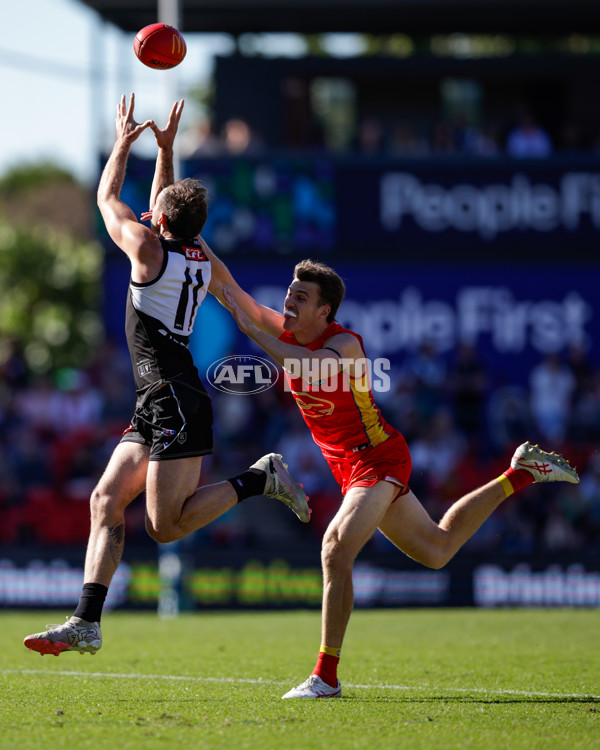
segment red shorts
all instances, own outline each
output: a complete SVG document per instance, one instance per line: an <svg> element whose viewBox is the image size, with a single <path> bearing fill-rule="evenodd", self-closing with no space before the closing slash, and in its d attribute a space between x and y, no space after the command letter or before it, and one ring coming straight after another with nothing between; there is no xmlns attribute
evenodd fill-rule
<svg viewBox="0 0 600 750"><path fill-rule="evenodd" d="M396 433L386 441L375 447L368 447L358 451L346 453L343 457L336 457L325 455L328 464L344 495L354 486L363 486L370 487L380 481L388 481L399 486L402 490L398 495L406 494L409 490L408 484L410 476L412 463L410 453L404 437L400 433Z"/></svg>

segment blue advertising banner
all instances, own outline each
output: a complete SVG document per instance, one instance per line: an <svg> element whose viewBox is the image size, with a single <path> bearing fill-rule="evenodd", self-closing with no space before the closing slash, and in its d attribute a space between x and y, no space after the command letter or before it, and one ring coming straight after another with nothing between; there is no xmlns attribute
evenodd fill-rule
<svg viewBox="0 0 600 750"><path fill-rule="evenodd" d="M183 175L200 178L208 187L211 201L204 237L218 252L226 257L302 257L314 253L325 258L372 258L418 262L430 261L473 262L595 260L600 236L600 159L593 156L585 161L560 158L531 162L503 159L441 159L402 161L360 158L272 155L263 159L208 159L189 161L183 165ZM122 196L138 215L146 210L155 162L131 158Z"/></svg>
<svg viewBox="0 0 600 750"><path fill-rule="evenodd" d="M339 164L336 174L337 247L400 258L413 257L454 260L468 258L491 261L508 258L523 262L532 257L541 259L594 258L600 234L600 164L574 165L557 161L521 163L513 161L454 161L409 164L361 165Z"/></svg>
<svg viewBox="0 0 600 750"><path fill-rule="evenodd" d="M399 264L380 264L333 263L335 269L345 279L347 294L338 314L338 322L362 334L369 358L386 357L393 363L401 363L405 355L426 343L431 343L442 356L450 354L462 341L475 345L490 368L513 382L524 382L530 368L548 354L566 354L572 345L585 348L597 362L600 353L594 345L600 334L599 268L593 267L569 267L558 269L534 265L491 267L485 265L459 266L404 267ZM209 297L200 309L192 344L200 369L221 357L231 354L257 353L255 346L241 335L227 310ZM229 266L240 284L262 304L281 311L294 263L282 265L257 267L231 262Z"/></svg>
<svg viewBox="0 0 600 750"><path fill-rule="evenodd" d="M548 353L565 354L572 345L582 346L598 361L600 265L596 261L600 231L600 160L581 163L556 159L535 163L500 160L408 161L272 156L264 159L206 159L184 164L184 175L200 177L207 184L211 198L209 218L202 235L231 268L243 287L262 303L280 310L296 261L307 256L332 264L347 282L347 295L338 317L341 323L363 334L369 358L386 357L395 364L427 342L443 356L452 352L460 342L474 343L490 368L512 381L524 381L530 368ZM227 311L210 298L202 306L192 344L201 371L223 356L258 352L241 336ZM129 270L126 260L105 235L107 252L105 276L105 320L109 336L122 341L125 299ZM138 215L146 209L155 163L131 157L122 196Z"/></svg>

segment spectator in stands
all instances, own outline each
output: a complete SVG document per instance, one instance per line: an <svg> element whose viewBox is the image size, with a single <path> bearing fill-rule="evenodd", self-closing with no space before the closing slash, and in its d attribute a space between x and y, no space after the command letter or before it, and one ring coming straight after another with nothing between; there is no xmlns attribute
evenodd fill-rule
<svg viewBox="0 0 600 750"><path fill-rule="evenodd" d="M488 406L487 433L493 447L497 450L508 450L521 435L532 433L533 426L530 412L529 393L525 388L514 385L503 385L494 389L490 395Z"/></svg>
<svg viewBox="0 0 600 750"><path fill-rule="evenodd" d="M57 383L60 389L52 395L50 402L50 413L53 425L60 426L60 430L63 434L67 432L76 433L82 430L92 431L98 422L103 406L101 394L92 386L87 373L82 370L67 368L57 372Z"/></svg>
<svg viewBox="0 0 600 750"><path fill-rule="evenodd" d="M582 498L587 505L586 515L582 526L589 542L596 548L600 531L600 453L594 453L591 458L587 469L583 472L580 487Z"/></svg>
<svg viewBox="0 0 600 750"><path fill-rule="evenodd" d="M412 123L405 120L400 120L395 124L393 129L389 147L389 152L391 156L404 157L422 157L428 154L429 148L426 140L417 134Z"/></svg>
<svg viewBox="0 0 600 750"><path fill-rule="evenodd" d="M498 156L501 150L499 144L497 130L492 124L488 124L482 129L476 128L471 126L464 131L462 143L462 153L467 156L488 158Z"/></svg>
<svg viewBox="0 0 600 750"><path fill-rule="evenodd" d="M581 154L584 150L583 139L580 126L579 126L578 122L570 120L564 123L561 129L561 140L560 149L562 153L577 155Z"/></svg>
<svg viewBox="0 0 600 750"><path fill-rule="evenodd" d="M596 372L589 355L589 349L582 344L573 343L569 348L567 354L567 364L574 376L576 386L574 395L577 397L590 389L593 385Z"/></svg>
<svg viewBox="0 0 600 750"><path fill-rule="evenodd" d="M410 351L405 360L402 373L402 377L410 383L415 401L415 408L420 419L426 421L433 416L445 399L445 389L447 382L447 367L446 363L438 351L435 342L424 340L416 351Z"/></svg>
<svg viewBox="0 0 600 750"><path fill-rule="evenodd" d="M20 487L26 489L33 487L41 487L49 485L52 481L50 467L50 452L41 435L34 430L25 428L20 430L15 434L7 447L7 453L14 476Z"/></svg>
<svg viewBox="0 0 600 750"><path fill-rule="evenodd" d="M549 157L553 151L553 146L552 141L547 131L542 128L529 113L521 115L517 124L509 133L506 143L506 152L511 157L521 159L541 159Z"/></svg>
<svg viewBox="0 0 600 750"><path fill-rule="evenodd" d="M427 477L429 486L435 489L440 487L452 474L467 451L467 443L464 433L456 429L451 411L446 408L440 408L433 416L421 438L415 440L411 445L411 454L414 473L423 472Z"/></svg>
<svg viewBox="0 0 600 750"><path fill-rule="evenodd" d="M39 430L51 432L55 432L59 427L54 421L56 416L54 405L58 394L50 376L44 374L31 377L29 386L16 392L15 399L15 410L18 415Z"/></svg>
<svg viewBox="0 0 600 750"><path fill-rule="evenodd" d="M194 128L190 129L183 137L180 142L183 158L211 158L222 156L225 152L225 146L223 142L214 132L212 123L208 117L200 117Z"/></svg>
<svg viewBox="0 0 600 750"><path fill-rule="evenodd" d="M231 118L224 124L222 137L225 153L230 156L239 156L243 155L250 156L263 152L264 146L262 139L250 126L246 121L240 118Z"/></svg>
<svg viewBox="0 0 600 750"><path fill-rule="evenodd" d="M367 156L374 156L381 155L385 149L385 131L381 120L373 116L369 116L362 119L359 124L356 140L358 153Z"/></svg>
<svg viewBox="0 0 600 750"><path fill-rule="evenodd" d="M27 384L28 374L27 368L23 354L22 346L18 340L14 338L8 338L0 342L0 383L5 383L15 388L22 388Z"/></svg>
<svg viewBox="0 0 600 750"><path fill-rule="evenodd" d="M131 391L123 388L123 382L117 373L110 369L103 376L101 385L102 403L101 420L108 425L121 425L128 420L133 407Z"/></svg>
<svg viewBox="0 0 600 750"><path fill-rule="evenodd" d="M487 373L478 357L475 346L464 343L460 343L456 350L455 357L449 371L448 384L454 407L455 418L459 427L469 438L473 442L479 441L483 433L483 422L485 398L488 385L488 378Z"/></svg>
<svg viewBox="0 0 600 750"><path fill-rule="evenodd" d="M571 417L570 438L576 442L584 445L589 444L597 445L600 440L600 373L595 372L586 386L576 391Z"/></svg>
<svg viewBox="0 0 600 750"><path fill-rule="evenodd" d="M431 140L431 147L434 154L439 155L454 155L458 153L458 145L456 141L456 134L452 123L442 119L437 121L434 125Z"/></svg>
<svg viewBox="0 0 600 750"><path fill-rule="evenodd" d="M560 445L566 437L571 411L572 400L576 386L575 378L570 368L561 362L557 354L549 354L537 365L532 370L530 376L530 388L531 410L540 435L545 439L551 440L555 445Z"/></svg>
<svg viewBox="0 0 600 750"><path fill-rule="evenodd" d="M567 551L576 549L579 545L581 541L578 535L562 512L556 499L547 508L545 521L542 534L545 547L550 551Z"/></svg>

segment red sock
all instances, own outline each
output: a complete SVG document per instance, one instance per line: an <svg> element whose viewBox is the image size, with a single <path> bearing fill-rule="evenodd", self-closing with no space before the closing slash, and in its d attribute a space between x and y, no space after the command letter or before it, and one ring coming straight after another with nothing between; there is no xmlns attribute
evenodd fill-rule
<svg viewBox="0 0 600 750"><path fill-rule="evenodd" d="M511 494L508 487L506 485L506 479L510 484L511 489L512 487L512 492L516 492L526 486L527 486L535 481L534 477L530 472L525 469L514 469L510 466L499 479L505 490L507 497Z"/></svg>
<svg viewBox="0 0 600 750"><path fill-rule="evenodd" d="M340 655L336 656L320 651L318 656L317 663L312 673L313 674L318 676L327 684L332 687L337 687L338 678L337 677L337 669L340 658Z"/></svg>

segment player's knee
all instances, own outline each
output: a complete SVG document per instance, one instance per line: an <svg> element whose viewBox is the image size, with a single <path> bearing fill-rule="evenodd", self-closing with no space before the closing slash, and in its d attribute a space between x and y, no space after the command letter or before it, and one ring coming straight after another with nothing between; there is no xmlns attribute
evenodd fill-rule
<svg viewBox="0 0 600 750"><path fill-rule="evenodd" d="M439 570L443 568L448 563L448 559L441 556L433 556L428 559L423 561L422 560L422 564L431 569L435 570Z"/></svg>
<svg viewBox="0 0 600 750"><path fill-rule="evenodd" d="M336 534L326 534L323 540L321 554L322 565L325 570L345 569L352 566L355 555L342 541Z"/></svg>
<svg viewBox="0 0 600 750"><path fill-rule="evenodd" d="M432 569L438 570L444 567L450 560L453 556L453 550L449 549L443 544L430 548L420 561L424 565Z"/></svg>
<svg viewBox="0 0 600 750"><path fill-rule="evenodd" d="M90 513L92 522L111 525L120 520L122 513L120 513L120 505L117 499L97 486L92 492L90 499Z"/></svg>
<svg viewBox="0 0 600 750"><path fill-rule="evenodd" d="M173 525L162 522L154 522L150 517L146 516L146 530L149 536L156 542L166 544L177 540L182 537L180 531Z"/></svg>

